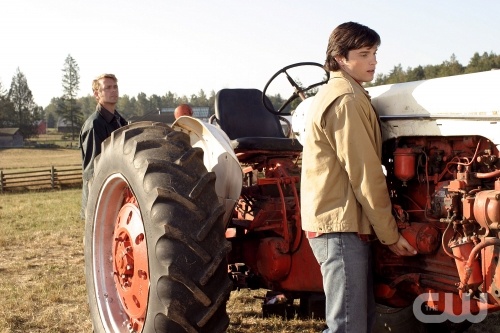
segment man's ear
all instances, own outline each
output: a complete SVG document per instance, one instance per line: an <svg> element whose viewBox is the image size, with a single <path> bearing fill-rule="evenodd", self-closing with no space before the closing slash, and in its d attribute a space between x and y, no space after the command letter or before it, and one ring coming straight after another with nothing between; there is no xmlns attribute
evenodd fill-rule
<svg viewBox="0 0 500 333"><path fill-rule="evenodd" d="M336 59L337 63L341 64L345 64L346 58L341 56L335 56L335 61Z"/></svg>

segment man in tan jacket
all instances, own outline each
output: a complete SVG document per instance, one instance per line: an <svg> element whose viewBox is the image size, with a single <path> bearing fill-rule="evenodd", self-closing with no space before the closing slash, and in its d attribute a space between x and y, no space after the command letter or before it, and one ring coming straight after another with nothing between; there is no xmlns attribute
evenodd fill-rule
<svg viewBox="0 0 500 333"><path fill-rule="evenodd" d="M354 22L348 22L337 26L329 38L325 68L331 72L329 82L320 88L306 117L301 184L301 210L303 225L316 258L320 262L326 299L326 321L328 328L323 332L371 332L375 317L370 245L364 239L374 231L379 240L398 255L413 255L417 253L398 231L397 225L391 213L392 209L381 161L382 139L377 115L371 104L370 97L361 84L373 80L376 66L376 53L381 39L374 30Z"/></svg>

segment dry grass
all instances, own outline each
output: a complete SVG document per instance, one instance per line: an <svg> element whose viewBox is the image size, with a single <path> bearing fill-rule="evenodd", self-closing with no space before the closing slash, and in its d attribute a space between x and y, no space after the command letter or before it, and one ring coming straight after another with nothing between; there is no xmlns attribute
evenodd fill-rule
<svg viewBox="0 0 500 333"><path fill-rule="evenodd" d="M230 317L230 324L227 333L256 333L271 332L284 333L299 332L310 333L322 331L325 327L323 320L293 318L287 320L281 317L275 317L263 318L261 305L262 300L255 298L265 296L265 290L241 290L239 291L233 291L227 305L227 310Z"/></svg>
<svg viewBox="0 0 500 333"><path fill-rule="evenodd" d="M65 165L82 164L82 157L80 151L76 149L66 149L62 148L58 149L32 148L8 148L4 149L0 149L0 170L36 168Z"/></svg>
<svg viewBox="0 0 500 333"><path fill-rule="evenodd" d="M0 333L85 332L92 332L87 306L84 276L83 238L84 226L79 217L80 189L71 190L0 195L0 254L0 294L2 298L0 305ZM231 321L227 333L298 332L319 332L323 327L322 321L293 319L287 321L277 317L263 319L261 313L261 301L253 296L265 296L265 290L256 291L242 290L233 292L227 306Z"/></svg>
<svg viewBox="0 0 500 333"><path fill-rule="evenodd" d="M75 149L68 149L60 148L56 149L36 148L10 148L6 149L0 149L0 170L22 169L29 168L35 168L55 166L60 166L81 164L81 154L79 150Z"/></svg>
<svg viewBox="0 0 500 333"><path fill-rule="evenodd" d="M0 332L92 332L86 304L83 268L83 223L79 218L80 190L29 193L5 195L0 195L0 249L1 253L0 268L0 294L2 298L0 305Z"/></svg>
<svg viewBox="0 0 500 333"><path fill-rule="evenodd" d="M92 332L88 311L83 270L84 264L82 239L84 231L83 222L79 219L80 189L71 190L0 195L0 274L0 294L2 298L0 305L0 333L47 333ZM253 333L276 332L280 333L303 332L320 332L325 325L321 320L301 320L297 318L286 320L280 317L262 318L261 301L254 297L266 295L264 290L243 290L233 292L227 306L230 319L229 333ZM496 313L488 317L485 321L470 328L467 332L486 333L498 332L500 318Z"/></svg>
<svg viewBox="0 0 500 333"><path fill-rule="evenodd" d="M74 141L71 133L60 133L55 129L47 128L47 134L41 134L35 137L26 140L26 144L34 146L35 145L46 146L51 147L74 148L78 147L79 141L79 132L74 133Z"/></svg>

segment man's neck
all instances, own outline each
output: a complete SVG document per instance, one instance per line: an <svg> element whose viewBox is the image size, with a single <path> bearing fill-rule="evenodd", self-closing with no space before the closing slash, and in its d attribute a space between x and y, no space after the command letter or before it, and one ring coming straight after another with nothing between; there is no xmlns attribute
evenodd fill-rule
<svg viewBox="0 0 500 333"><path fill-rule="evenodd" d="M103 107L111 113L113 113L114 115L115 109L116 104L112 103L100 103L102 107Z"/></svg>

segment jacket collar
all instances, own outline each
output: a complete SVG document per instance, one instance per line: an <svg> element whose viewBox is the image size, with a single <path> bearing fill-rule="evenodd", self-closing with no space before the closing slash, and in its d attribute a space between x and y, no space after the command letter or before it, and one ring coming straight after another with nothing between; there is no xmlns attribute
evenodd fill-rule
<svg viewBox="0 0 500 333"><path fill-rule="evenodd" d="M105 119L107 123L111 123L115 118L115 115L119 115L115 109L115 113L112 113L101 105L101 104L98 103L96 107L96 111Z"/></svg>
<svg viewBox="0 0 500 333"><path fill-rule="evenodd" d="M356 87L359 89L371 100L370 96L368 92L362 85L346 72L344 70L340 69L337 71L332 71L330 74L330 80L334 78L342 78L350 82L350 83L353 88Z"/></svg>

